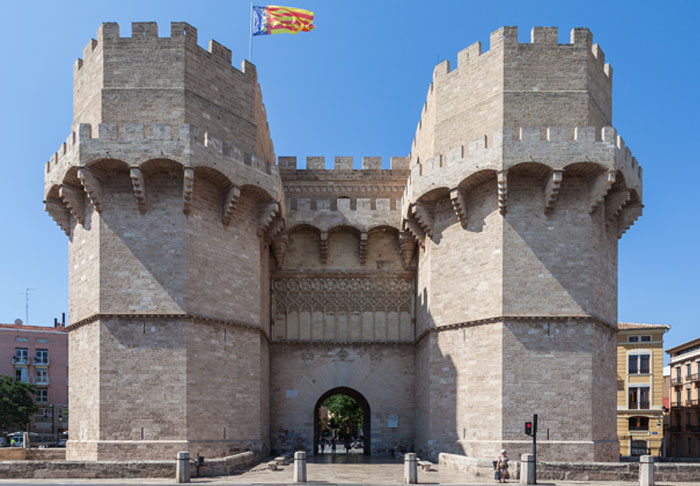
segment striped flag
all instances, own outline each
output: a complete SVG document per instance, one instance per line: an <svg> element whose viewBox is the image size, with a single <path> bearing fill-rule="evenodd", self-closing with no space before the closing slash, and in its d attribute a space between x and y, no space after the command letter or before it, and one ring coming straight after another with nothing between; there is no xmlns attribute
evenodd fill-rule
<svg viewBox="0 0 700 486"><path fill-rule="evenodd" d="M252 31L252 35L266 35L284 33L289 33L296 34L301 31L307 32L313 29L314 12L297 8L278 6L253 6L253 20L254 26Z"/></svg>

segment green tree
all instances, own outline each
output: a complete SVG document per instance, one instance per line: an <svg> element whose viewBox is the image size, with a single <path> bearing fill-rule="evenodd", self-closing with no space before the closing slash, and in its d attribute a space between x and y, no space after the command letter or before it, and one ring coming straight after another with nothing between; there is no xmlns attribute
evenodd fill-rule
<svg viewBox="0 0 700 486"><path fill-rule="evenodd" d="M34 385L22 382L17 382L10 376L0 376L0 429L14 427L25 429L29 423L32 415L36 413L38 409L34 402L34 395L36 388Z"/></svg>
<svg viewBox="0 0 700 486"><path fill-rule="evenodd" d="M333 428L341 429L341 437L350 434L358 428L362 426L364 414L362 408L354 398L346 395L339 394L333 395L324 400L322 405L328 409L333 416L329 425Z"/></svg>

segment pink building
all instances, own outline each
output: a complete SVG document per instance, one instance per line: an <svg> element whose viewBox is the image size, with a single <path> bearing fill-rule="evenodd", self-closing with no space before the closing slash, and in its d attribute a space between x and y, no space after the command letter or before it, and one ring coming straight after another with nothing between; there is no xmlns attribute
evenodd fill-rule
<svg viewBox="0 0 700 486"><path fill-rule="evenodd" d="M32 430L39 433L39 440L47 442L55 442L67 426L68 368L68 333L63 324L55 322L53 327L23 325L18 319L18 324L0 324L0 375L13 376L15 380L35 384L37 388L35 400L40 410L33 419Z"/></svg>

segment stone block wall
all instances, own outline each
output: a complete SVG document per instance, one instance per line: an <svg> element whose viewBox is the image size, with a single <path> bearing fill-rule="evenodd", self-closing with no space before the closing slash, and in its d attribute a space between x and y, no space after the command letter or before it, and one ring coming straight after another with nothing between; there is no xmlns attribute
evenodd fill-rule
<svg viewBox="0 0 700 486"><path fill-rule="evenodd" d="M397 441L404 449L413 447L415 411L413 400L415 387L414 376L413 345L351 344L346 345L315 343L291 345L272 344L270 355L270 400L274 405L270 411L270 429L272 449L278 451L304 450L313 454L314 421L313 412L319 398L326 392L341 387L350 388L360 393L369 404L371 416L371 453L380 455L389 453ZM389 414L398 415L398 428L389 427Z"/></svg>

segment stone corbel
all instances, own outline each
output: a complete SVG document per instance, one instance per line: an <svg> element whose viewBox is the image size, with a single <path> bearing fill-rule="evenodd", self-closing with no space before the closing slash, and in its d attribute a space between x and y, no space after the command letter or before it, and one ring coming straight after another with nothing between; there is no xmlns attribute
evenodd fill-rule
<svg viewBox="0 0 700 486"><path fill-rule="evenodd" d="M329 251L328 236L328 231L321 231L320 236L320 257L321 263L326 264L328 260Z"/></svg>
<svg viewBox="0 0 700 486"><path fill-rule="evenodd" d="M102 201L103 194L101 182L90 171L90 170L84 167L79 167L77 173L77 175L86 193L89 200L97 212L102 212L103 208Z"/></svg>
<svg viewBox="0 0 700 486"><path fill-rule="evenodd" d="M275 202L268 202L263 204L259 210L258 221L258 236L264 235L271 224L275 218L279 214L280 208L279 203Z"/></svg>
<svg viewBox="0 0 700 486"><path fill-rule="evenodd" d="M58 200L51 199L44 201L45 210L64 232L68 236L70 236L71 226L71 215L65 204Z"/></svg>
<svg viewBox="0 0 700 486"><path fill-rule="evenodd" d="M404 265L407 270L410 266L415 249L417 241L413 234L406 232L399 232L399 243L403 260Z"/></svg>
<svg viewBox="0 0 700 486"><path fill-rule="evenodd" d="M59 188L59 196L62 200L72 216L82 225L85 223L84 215L84 193L82 189L67 185L61 185Z"/></svg>
<svg viewBox="0 0 700 486"><path fill-rule="evenodd" d="M426 204L417 202L410 205L409 210L413 218L427 236L432 238L433 230L433 221L432 208Z"/></svg>
<svg viewBox="0 0 700 486"><path fill-rule="evenodd" d="M146 190L145 179L142 170L138 167L130 167L130 176L132 183L132 188L137 201L138 207L141 213L146 213Z"/></svg>
<svg viewBox="0 0 700 486"><path fill-rule="evenodd" d="M403 225L403 229L413 235L416 240L424 247L425 242L426 234L417 222L412 218L404 219Z"/></svg>
<svg viewBox="0 0 700 486"><path fill-rule="evenodd" d="M626 188L614 191L609 193L605 199L604 209L605 211L605 222L611 222L619 215L623 208L631 199L631 191Z"/></svg>
<svg viewBox="0 0 700 486"><path fill-rule="evenodd" d="M183 213L187 215L190 214L192 202L193 189L194 183L194 168L190 167L185 167L183 171Z"/></svg>
<svg viewBox="0 0 700 486"><path fill-rule="evenodd" d="M229 225L231 221L232 215L235 208L240 197L240 188L237 186L232 186L226 193L224 198L223 205L223 212L222 221L224 225Z"/></svg>
<svg viewBox="0 0 700 486"><path fill-rule="evenodd" d="M619 239L634 223L642 214L643 208L644 206L640 203L635 204L629 204L623 207L617 221L617 238Z"/></svg>
<svg viewBox="0 0 700 486"><path fill-rule="evenodd" d="M288 236L285 231L276 236L272 242L273 253L277 262L278 266L282 267L284 258L289 242Z"/></svg>
<svg viewBox="0 0 700 486"><path fill-rule="evenodd" d="M593 182L590 191L590 204L589 213L593 214L603 202L610 189L616 181L616 172L613 170L609 170L598 176Z"/></svg>
<svg viewBox="0 0 700 486"><path fill-rule="evenodd" d="M462 228L466 230L468 222L467 218L466 199L466 195L464 190L458 187L450 190L450 198L453 208Z"/></svg>
<svg viewBox="0 0 700 486"><path fill-rule="evenodd" d="M362 231L360 235L359 248L359 258L361 264L365 264L367 257L368 239L368 235L366 231Z"/></svg>
<svg viewBox="0 0 700 486"><path fill-rule="evenodd" d="M265 242L272 242L276 237L279 234L285 229L285 222L283 218L278 215L274 219L267 230L265 234Z"/></svg>
<svg viewBox="0 0 700 486"><path fill-rule="evenodd" d="M558 198L560 188L563 177L563 170L554 169L547 179L544 190L544 194L545 214L551 213Z"/></svg>
<svg viewBox="0 0 700 486"><path fill-rule="evenodd" d="M500 215L505 215L507 212L507 175L506 171L499 171L497 175L498 206Z"/></svg>

